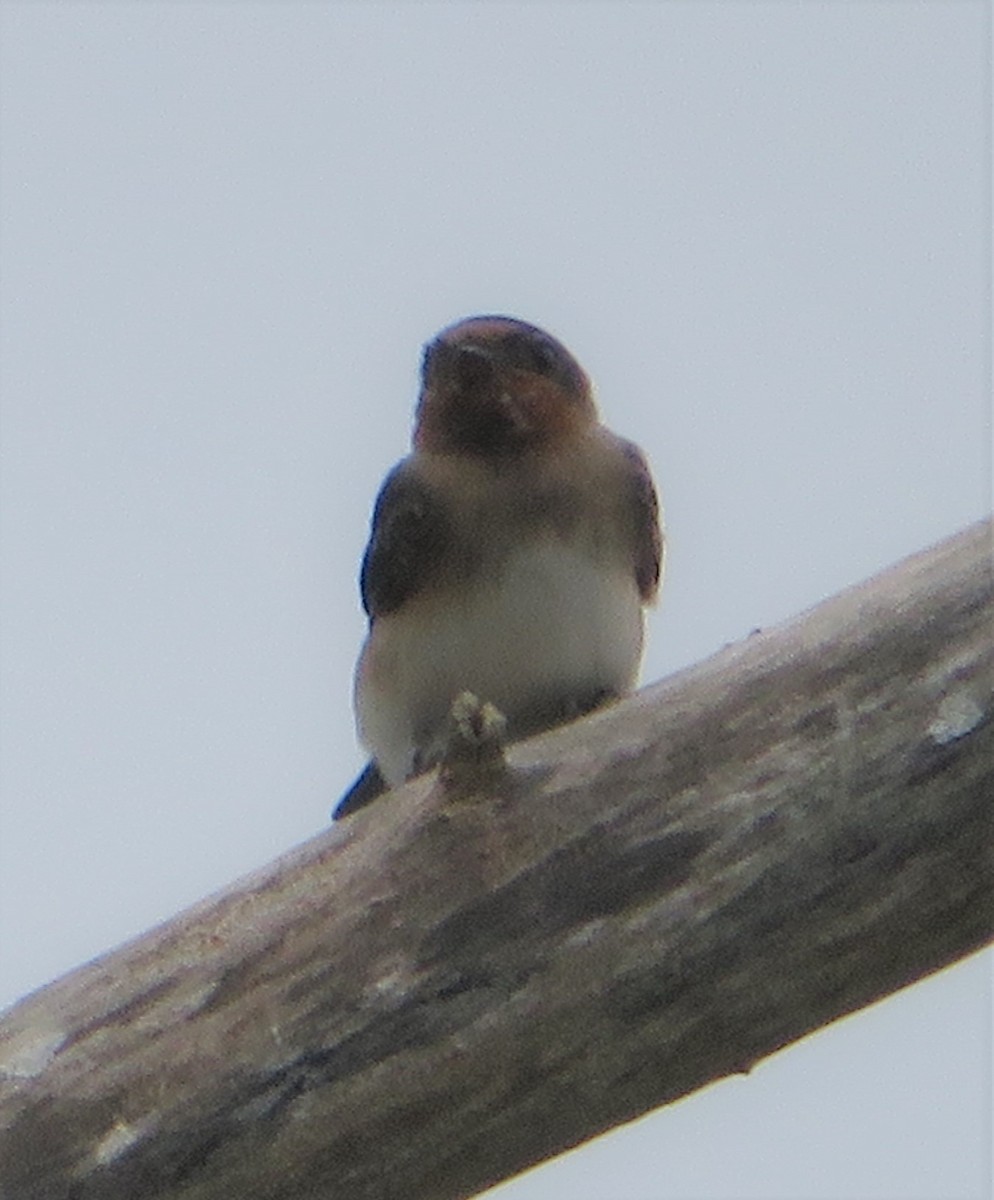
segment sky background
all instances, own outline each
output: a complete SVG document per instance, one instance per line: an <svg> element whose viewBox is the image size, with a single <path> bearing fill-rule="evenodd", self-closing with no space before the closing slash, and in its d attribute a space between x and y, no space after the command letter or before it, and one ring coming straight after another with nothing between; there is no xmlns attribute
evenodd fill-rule
<svg viewBox="0 0 994 1200"><path fill-rule="evenodd" d="M0 396L2 400L2 785L0 817L0 1005L124 940L315 833L363 760L351 730L351 671L364 628L355 575L380 477L406 450L421 344L447 323L474 312L507 312L549 328L596 379L604 419L647 449L666 503L671 553L663 603L651 618L644 678L651 681L804 608L974 521L990 508L989 6L978 2L806 3L19 3L0 9ZM990 1196L991 959L979 956L821 1032L755 1068L504 1185L493 1200L981 1200Z"/></svg>

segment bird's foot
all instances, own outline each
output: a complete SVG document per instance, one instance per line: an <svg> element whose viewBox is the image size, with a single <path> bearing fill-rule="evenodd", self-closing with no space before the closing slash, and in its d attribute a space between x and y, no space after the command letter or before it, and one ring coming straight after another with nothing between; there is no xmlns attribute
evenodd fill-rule
<svg viewBox="0 0 994 1200"><path fill-rule="evenodd" d="M460 694L453 703L450 712L447 732L438 761L440 779L447 793L456 797L467 796L493 784L507 772L507 766L504 754L507 725L505 716L491 702L484 702L468 691Z"/></svg>

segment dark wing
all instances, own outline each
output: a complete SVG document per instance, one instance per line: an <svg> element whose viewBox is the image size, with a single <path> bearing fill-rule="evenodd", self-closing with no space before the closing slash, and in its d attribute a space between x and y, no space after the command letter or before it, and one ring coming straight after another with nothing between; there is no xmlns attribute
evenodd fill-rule
<svg viewBox="0 0 994 1200"><path fill-rule="evenodd" d="M641 597L647 603L654 599L658 591L663 563L664 549L658 497L647 462L639 447L633 443L624 441L621 446L630 478L628 491L635 556L635 573Z"/></svg>
<svg viewBox="0 0 994 1200"><path fill-rule="evenodd" d="M430 487L422 481L411 461L407 459L394 468L387 477L375 503L370 538L363 557L360 574L360 590L364 609L371 620L396 610L434 578L445 561L452 542L451 526L444 505Z"/></svg>

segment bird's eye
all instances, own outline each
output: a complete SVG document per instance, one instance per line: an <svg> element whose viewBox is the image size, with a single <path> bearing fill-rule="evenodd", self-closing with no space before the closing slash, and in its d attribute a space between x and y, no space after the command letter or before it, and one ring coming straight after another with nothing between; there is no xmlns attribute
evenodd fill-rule
<svg viewBox="0 0 994 1200"><path fill-rule="evenodd" d="M540 374L552 375L560 371L562 366L559 355L554 347L544 342L533 342L531 350L535 363L535 368Z"/></svg>
<svg viewBox="0 0 994 1200"><path fill-rule="evenodd" d="M562 360L557 348L545 339L531 335L514 335L504 343L508 361L516 367L545 376L555 376L562 373Z"/></svg>

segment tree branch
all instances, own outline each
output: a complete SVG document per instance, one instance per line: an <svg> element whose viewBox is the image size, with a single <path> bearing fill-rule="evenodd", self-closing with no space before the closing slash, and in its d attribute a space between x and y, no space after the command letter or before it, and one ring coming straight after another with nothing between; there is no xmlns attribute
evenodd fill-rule
<svg viewBox="0 0 994 1200"><path fill-rule="evenodd" d="M18 1200L278 1200L462 1198L590 1136L749 1065L802 1035L986 944L994 932L992 650L991 525L984 522L776 629L750 638L608 710L508 751L509 770L454 791L427 775L190 911L23 1000L0 1024L0 1194Z"/></svg>

